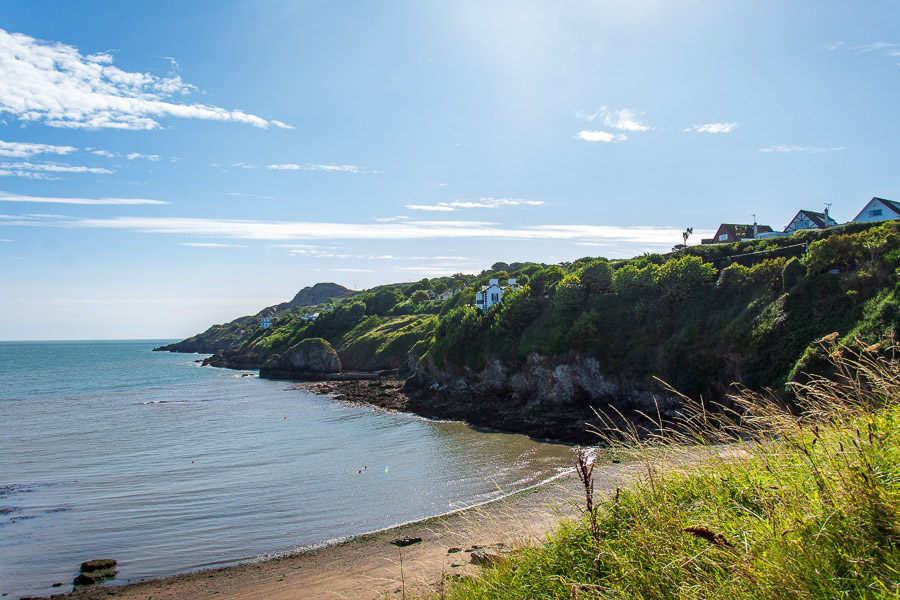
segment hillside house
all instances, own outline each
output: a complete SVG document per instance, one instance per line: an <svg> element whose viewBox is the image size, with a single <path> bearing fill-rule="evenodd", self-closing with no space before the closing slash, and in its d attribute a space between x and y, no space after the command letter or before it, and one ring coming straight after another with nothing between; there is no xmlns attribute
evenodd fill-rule
<svg viewBox="0 0 900 600"><path fill-rule="evenodd" d="M260 329L267 329L271 327L274 319L270 316L264 316L260 318Z"/></svg>
<svg viewBox="0 0 900 600"><path fill-rule="evenodd" d="M476 291L475 298L475 307L483 313L485 312L493 305L500 302L505 291L518 289L515 278L510 278L507 285L499 285L499 279L490 279L488 286L482 286L480 291Z"/></svg>
<svg viewBox="0 0 900 600"><path fill-rule="evenodd" d="M857 216L851 221L855 223L875 222L896 219L900 218L900 203L882 198L873 197L863 208Z"/></svg>
<svg viewBox="0 0 900 600"><path fill-rule="evenodd" d="M813 229L825 229L831 227L836 226L837 222L829 216L827 207L823 213L805 210L800 210L785 228L783 233L792 234L799 230Z"/></svg>
<svg viewBox="0 0 900 600"><path fill-rule="evenodd" d="M730 243L747 240L754 239L760 234L774 231L767 225L760 225L756 223L750 224L730 224L722 223L713 238L705 239L701 239L701 244L715 244Z"/></svg>

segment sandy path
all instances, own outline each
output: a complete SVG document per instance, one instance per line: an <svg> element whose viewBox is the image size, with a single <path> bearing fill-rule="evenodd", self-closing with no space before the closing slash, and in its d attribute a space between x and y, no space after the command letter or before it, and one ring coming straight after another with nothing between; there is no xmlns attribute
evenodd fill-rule
<svg viewBox="0 0 900 600"><path fill-rule="evenodd" d="M563 518L577 514L576 503L582 495L580 482L572 473L547 484L471 509L358 537L342 544L271 560L179 575L121 586L86 590L53 597L86 600L114 598L127 600L222 599L294 600L311 599L337 599L370 600L401 597L404 587L407 594L439 593L444 578L478 571L479 567L471 564L469 550L474 546L487 546L500 543L513 547L538 543ZM643 469L633 464L597 466L594 473L598 493L610 493L636 476ZM400 550L389 542L404 537L421 537L423 541L402 549L403 577L400 572ZM460 552L447 552L458 547Z"/></svg>

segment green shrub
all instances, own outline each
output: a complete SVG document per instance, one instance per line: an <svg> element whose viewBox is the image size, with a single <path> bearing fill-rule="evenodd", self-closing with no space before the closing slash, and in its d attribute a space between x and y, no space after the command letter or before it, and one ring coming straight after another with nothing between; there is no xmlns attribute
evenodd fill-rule
<svg viewBox="0 0 900 600"><path fill-rule="evenodd" d="M806 276L806 266L796 258L793 258L786 262L782 271L782 287L784 291L788 291L795 287Z"/></svg>

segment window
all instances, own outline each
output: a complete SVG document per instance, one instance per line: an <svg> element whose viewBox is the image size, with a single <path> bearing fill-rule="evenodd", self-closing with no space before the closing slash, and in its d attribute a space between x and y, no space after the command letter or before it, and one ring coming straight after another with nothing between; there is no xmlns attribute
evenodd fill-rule
<svg viewBox="0 0 900 600"><path fill-rule="evenodd" d="M878 216L882 216L882 209L877 209L869 211L869 216L874 217Z"/></svg>
<svg viewBox="0 0 900 600"><path fill-rule="evenodd" d="M719 235L718 238L719 241L725 241L727 240L729 235L728 233L724 233Z"/></svg>
<svg viewBox="0 0 900 600"><path fill-rule="evenodd" d="M491 301L494 302L498 302L499 300L499 294L497 293L492 293L491 296Z"/></svg>

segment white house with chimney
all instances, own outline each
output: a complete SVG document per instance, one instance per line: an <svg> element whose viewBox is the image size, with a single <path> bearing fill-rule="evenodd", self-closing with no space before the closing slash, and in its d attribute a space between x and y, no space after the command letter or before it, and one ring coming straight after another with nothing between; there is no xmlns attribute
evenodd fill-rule
<svg viewBox="0 0 900 600"><path fill-rule="evenodd" d="M813 229L826 229L837 225L836 221L830 217L828 206L823 213L806 210L800 210L785 228L783 233L792 234L800 230Z"/></svg>
<svg viewBox="0 0 900 600"><path fill-rule="evenodd" d="M500 302L505 291L518 289L515 278L510 278L507 285L503 285L499 284L499 279L490 279L488 285L482 287L475 295L475 307L483 313L487 311L491 306Z"/></svg>

